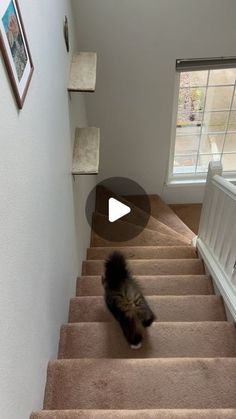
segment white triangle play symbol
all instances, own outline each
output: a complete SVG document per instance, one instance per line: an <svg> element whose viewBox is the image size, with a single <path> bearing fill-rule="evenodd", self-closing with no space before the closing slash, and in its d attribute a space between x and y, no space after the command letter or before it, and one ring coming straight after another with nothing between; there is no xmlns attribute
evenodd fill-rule
<svg viewBox="0 0 236 419"><path fill-rule="evenodd" d="M113 222L121 218L127 214L131 212L131 211L130 207L117 200L114 198L109 198L109 207L108 216L109 222Z"/></svg>

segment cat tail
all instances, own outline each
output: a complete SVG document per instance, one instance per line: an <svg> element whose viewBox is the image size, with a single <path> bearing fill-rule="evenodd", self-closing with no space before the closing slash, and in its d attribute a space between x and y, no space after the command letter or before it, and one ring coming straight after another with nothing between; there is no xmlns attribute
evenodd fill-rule
<svg viewBox="0 0 236 419"><path fill-rule="evenodd" d="M108 258L105 262L105 277L108 282L110 286L114 286L118 285L122 282L123 282L128 278L130 274L127 266L125 258L122 253L115 251Z"/></svg>

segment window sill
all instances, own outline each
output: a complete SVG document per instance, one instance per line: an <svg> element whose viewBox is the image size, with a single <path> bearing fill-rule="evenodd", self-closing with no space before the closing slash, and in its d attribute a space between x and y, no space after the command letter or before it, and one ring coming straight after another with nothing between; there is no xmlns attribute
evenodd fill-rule
<svg viewBox="0 0 236 419"><path fill-rule="evenodd" d="M175 177L170 178L166 181L165 186L175 187L182 186L194 185L197 186L204 185L206 182L206 176L204 177L192 177L190 176L189 178ZM231 173L224 174L223 172L223 177L227 180L235 184L236 184L236 173Z"/></svg>
<svg viewBox="0 0 236 419"><path fill-rule="evenodd" d="M171 179L167 181L165 185L168 187L169 186L179 186L196 185L201 185L206 183L206 178L204 179Z"/></svg>

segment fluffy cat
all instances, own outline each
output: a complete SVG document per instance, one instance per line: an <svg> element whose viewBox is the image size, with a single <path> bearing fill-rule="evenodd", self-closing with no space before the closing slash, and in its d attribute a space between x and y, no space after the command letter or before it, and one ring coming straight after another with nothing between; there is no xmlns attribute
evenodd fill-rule
<svg viewBox="0 0 236 419"><path fill-rule="evenodd" d="M102 282L105 293L104 298L108 308L120 325L126 338L132 349L139 349L142 345L142 338L143 328L149 327L155 319L155 315L150 308L142 293L140 288L135 280L129 272L124 255L118 252L113 252L105 262L105 271L102 277Z"/></svg>

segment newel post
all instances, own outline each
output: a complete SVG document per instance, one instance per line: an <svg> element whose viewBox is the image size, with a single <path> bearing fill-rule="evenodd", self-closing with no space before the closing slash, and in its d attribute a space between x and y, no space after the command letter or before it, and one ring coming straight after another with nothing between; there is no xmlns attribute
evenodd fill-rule
<svg viewBox="0 0 236 419"><path fill-rule="evenodd" d="M207 186L212 178L216 175L222 176L223 169L222 164L220 161L211 161L210 163L209 161L208 172L206 182L206 186ZM205 191L206 193L206 190ZM204 197L205 199L205 196Z"/></svg>
<svg viewBox="0 0 236 419"><path fill-rule="evenodd" d="M210 212L212 196L212 186L211 182L213 177L216 175L222 176L223 169L222 164L220 161L211 161L210 163L209 161L208 172L205 186L204 197L202 207L200 222L199 227L198 237L201 238L205 235L209 216L210 216Z"/></svg>

